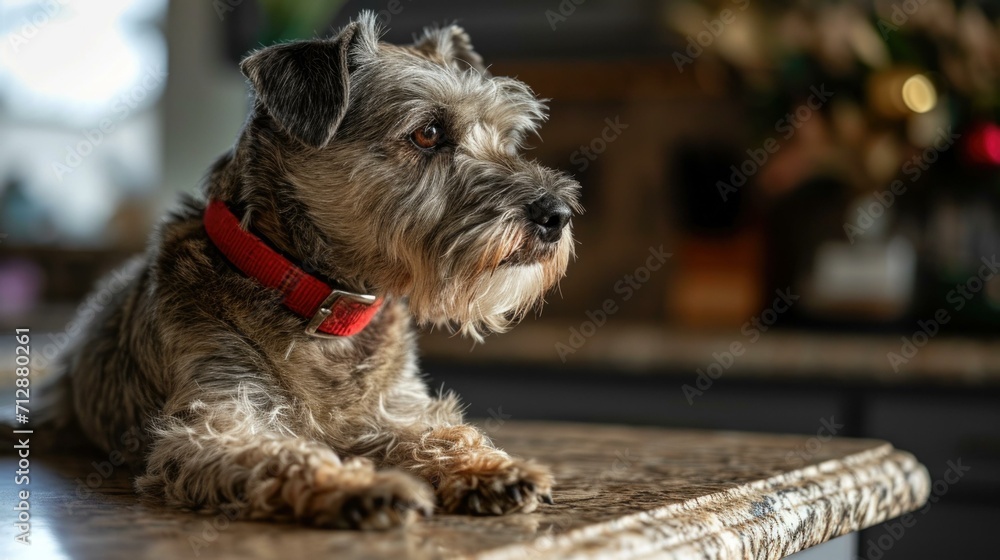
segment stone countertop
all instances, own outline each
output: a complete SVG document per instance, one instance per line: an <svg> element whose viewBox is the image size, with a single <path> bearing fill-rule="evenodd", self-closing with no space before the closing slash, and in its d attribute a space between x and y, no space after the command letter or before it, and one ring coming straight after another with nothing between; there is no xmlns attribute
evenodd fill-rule
<svg viewBox="0 0 1000 560"><path fill-rule="evenodd" d="M704 432L575 424L505 422L492 430L497 443L514 454L533 457L552 466L557 478L553 506L543 506L535 513L497 517L437 516L404 529L378 533L321 530L282 524L231 521L223 515L207 515L169 510L137 499L131 492L128 472L100 464L108 459L95 450L84 456L58 456L32 450L30 470L32 547L14 544L12 522L0 523L0 548L17 558L88 558L113 559L322 557L351 558L431 558L458 557L492 559L627 557L776 559L917 509L929 496L929 479L925 468L909 454L880 441L720 432ZM18 489L10 476L0 481L0 497L9 515ZM0 471L14 473L16 461L12 455L0 455Z"/></svg>
<svg viewBox="0 0 1000 560"><path fill-rule="evenodd" d="M420 343L421 354L427 359L445 363L517 363L549 368L556 374L561 368L579 367L630 374L644 374L662 371L680 371L692 374L719 361L715 355L722 356L721 364L730 360L722 355L737 343L741 344L724 374L729 378L767 379L797 381L826 381L886 386L901 386L918 384L975 387L1000 385L1000 349L995 340L943 336L932 338L920 347L903 348L903 335L873 334L838 334L783 330L771 330L756 337L743 335L738 328L713 332L684 330L654 325L628 324L607 324L571 341L571 325L579 332L580 322L528 321L502 336L490 336L484 344L473 346L467 340L437 331L424 334ZM891 362L889 353L897 354Z"/></svg>

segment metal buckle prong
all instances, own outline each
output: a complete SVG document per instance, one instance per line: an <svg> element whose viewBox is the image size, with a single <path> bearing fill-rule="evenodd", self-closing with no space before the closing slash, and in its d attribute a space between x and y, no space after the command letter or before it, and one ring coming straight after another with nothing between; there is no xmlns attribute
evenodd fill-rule
<svg viewBox="0 0 1000 560"><path fill-rule="evenodd" d="M329 317L332 314L334 305L339 299L346 299L366 305L373 305L377 300L377 296L366 294L359 294L338 290L333 290L321 304L305 328L305 333L311 336L322 338L339 338L338 336L326 334L318 331L318 329Z"/></svg>

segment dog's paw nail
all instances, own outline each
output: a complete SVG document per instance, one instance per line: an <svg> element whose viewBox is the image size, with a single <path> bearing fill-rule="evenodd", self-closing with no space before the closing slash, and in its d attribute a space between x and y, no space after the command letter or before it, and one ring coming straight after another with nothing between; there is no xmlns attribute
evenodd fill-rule
<svg viewBox="0 0 1000 560"><path fill-rule="evenodd" d="M517 503L520 503L523 499L520 489L515 485L511 485L506 488L507 493L510 498Z"/></svg>
<svg viewBox="0 0 1000 560"><path fill-rule="evenodd" d="M540 495L540 500L544 503L548 504L549 505L554 505L554 501L551 495L552 494L543 494L545 495Z"/></svg>
<svg viewBox="0 0 1000 560"><path fill-rule="evenodd" d="M346 511L348 518L353 526L359 526L363 520L363 516L360 510L355 508L351 508Z"/></svg>
<svg viewBox="0 0 1000 560"><path fill-rule="evenodd" d="M345 511L350 509L353 510L360 510L363 504L361 498L357 496L353 496L347 498L343 503L342 507Z"/></svg>
<svg viewBox="0 0 1000 560"><path fill-rule="evenodd" d="M470 493L467 500L468 508L470 512L475 513L482 513L480 497L474 493Z"/></svg>

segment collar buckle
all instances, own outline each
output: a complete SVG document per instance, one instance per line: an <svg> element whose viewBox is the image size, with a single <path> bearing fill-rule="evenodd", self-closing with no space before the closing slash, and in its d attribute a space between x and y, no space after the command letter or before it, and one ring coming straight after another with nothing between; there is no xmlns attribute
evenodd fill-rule
<svg viewBox="0 0 1000 560"><path fill-rule="evenodd" d="M319 338L332 339L342 338L341 336L328 334L318 331L319 327L331 316L338 301L342 299L368 306L374 305L377 301L377 296L366 294L359 294L338 290L332 290L329 296L321 303L316 312L310 320L305 329L305 333L311 336Z"/></svg>

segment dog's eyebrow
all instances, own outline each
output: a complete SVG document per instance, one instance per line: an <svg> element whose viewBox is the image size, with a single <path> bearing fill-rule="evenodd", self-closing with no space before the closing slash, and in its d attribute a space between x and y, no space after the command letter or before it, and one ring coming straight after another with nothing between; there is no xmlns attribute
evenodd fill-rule
<svg viewBox="0 0 1000 560"><path fill-rule="evenodd" d="M405 138L417 128L436 121L443 125L449 133L458 136L472 123L462 121L470 112L456 109L452 104L471 103L474 107L475 119L493 129L496 136L506 144L511 142L520 149L528 136L537 133L546 117L546 101L537 99L527 84L508 78L493 78L486 82L474 81L468 76L449 76L439 79L448 84L424 77L416 83L402 83L381 98L392 97L398 112L396 118L387 120L382 131L386 138ZM426 96L426 90L454 90L456 86L462 86L450 96L444 95L439 99Z"/></svg>
<svg viewBox="0 0 1000 560"><path fill-rule="evenodd" d="M446 120L447 114L443 107L423 99L415 98L399 102L400 112L398 118L389 122L384 131L386 137L401 137L409 134L418 127L426 125L439 120Z"/></svg>

